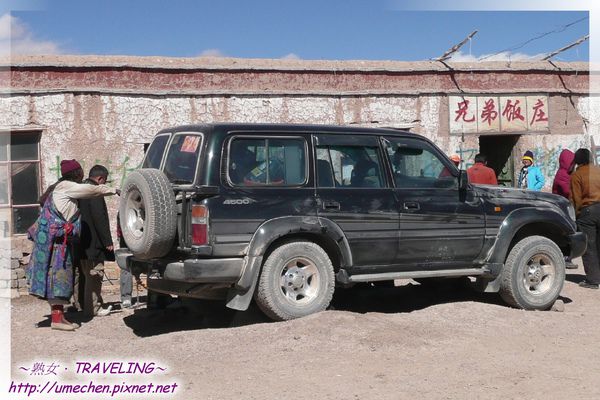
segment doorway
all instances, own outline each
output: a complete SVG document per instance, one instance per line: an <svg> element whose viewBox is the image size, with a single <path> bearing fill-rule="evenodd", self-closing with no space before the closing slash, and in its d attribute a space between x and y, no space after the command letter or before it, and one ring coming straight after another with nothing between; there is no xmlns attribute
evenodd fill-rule
<svg viewBox="0 0 600 400"><path fill-rule="evenodd" d="M520 136L518 135L483 135L479 137L479 151L487 157L487 166L495 170L499 186L515 187L515 180L514 150Z"/></svg>

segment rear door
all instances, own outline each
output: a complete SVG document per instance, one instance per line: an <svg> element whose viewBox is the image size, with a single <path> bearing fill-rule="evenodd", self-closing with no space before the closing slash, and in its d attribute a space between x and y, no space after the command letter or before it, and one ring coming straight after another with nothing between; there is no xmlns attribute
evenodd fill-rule
<svg viewBox="0 0 600 400"><path fill-rule="evenodd" d="M243 255L247 250L249 241L265 221L284 216L316 216L314 193L314 185L309 173L311 158L308 148L310 134L291 134L272 132L240 132L233 134L225 140L224 145L222 169L223 186L219 196L211 201L218 202L218 206L211 207L211 235L214 239L213 255L218 256Z"/></svg>
<svg viewBox="0 0 600 400"><path fill-rule="evenodd" d="M385 141L386 153L393 172L395 188L400 210L400 237L399 262L410 269L418 267L439 268L468 265L477 257L483 246L485 220L482 202L470 191L460 194L458 187L458 171L445 156L426 141L414 138L400 137L387 137Z"/></svg>
<svg viewBox="0 0 600 400"><path fill-rule="evenodd" d="M330 219L339 226L347 237L352 254L354 266L359 269L385 269L397 261L399 216L393 191L386 178L382 153L377 136L353 135L318 134L314 136L315 152L315 165L317 185L317 212L319 216Z"/></svg>

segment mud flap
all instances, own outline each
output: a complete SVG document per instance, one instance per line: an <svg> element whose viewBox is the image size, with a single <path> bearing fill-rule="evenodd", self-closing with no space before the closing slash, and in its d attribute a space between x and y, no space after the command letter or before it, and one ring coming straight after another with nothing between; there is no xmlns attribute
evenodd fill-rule
<svg viewBox="0 0 600 400"><path fill-rule="evenodd" d="M237 284L230 288L227 295L226 307L236 310L243 311L247 310L253 297L260 273L260 268L262 264L262 257L249 257L246 264L241 277ZM249 282L249 285L242 283ZM248 285L247 289L243 288ZM247 278L251 277L251 281Z"/></svg>
<svg viewBox="0 0 600 400"><path fill-rule="evenodd" d="M501 277L499 274L496 278L478 277L475 283L475 289L480 292L491 293L495 293L499 292L500 286Z"/></svg>
<svg viewBox="0 0 600 400"><path fill-rule="evenodd" d="M237 289L233 288L229 289L227 294L227 298L226 307L236 310L243 311L247 310L253 297L254 292L258 281L259 274L256 273L249 289L243 292Z"/></svg>

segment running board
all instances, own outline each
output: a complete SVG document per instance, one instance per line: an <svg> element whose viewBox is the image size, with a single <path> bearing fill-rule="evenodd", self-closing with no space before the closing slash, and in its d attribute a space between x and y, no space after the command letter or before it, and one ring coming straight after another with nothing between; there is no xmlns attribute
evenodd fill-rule
<svg viewBox="0 0 600 400"><path fill-rule="evenodd" d="M483 275L490 272L485 268L466 268L464 269L455 269L428 271L413 271L393 272L368 274L348 275L347 271L343 269L339 271L336 275L337 280L341 283L348 283L365 282L382 281L400 279L423 278L445 277L472 276Z"/></svg>

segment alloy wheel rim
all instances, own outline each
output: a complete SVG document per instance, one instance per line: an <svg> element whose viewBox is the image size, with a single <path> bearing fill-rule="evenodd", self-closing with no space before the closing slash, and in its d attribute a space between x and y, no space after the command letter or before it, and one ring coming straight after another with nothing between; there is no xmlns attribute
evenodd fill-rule
<svg viewBox="0 0 600 400"><path fill-rule="evenodd" d="M127 207L126 209L125 224L134 237L138 239L142 237L144 233L145 217L145 208L143 198L140 191L135 188L128 193L126 201Z"/></svg>
<svg viewBox="0 0 600 400"><path fill-rule="evenodd" d="M287 262L282 269L280 280L280 290L286 300L296 305L304 305L310 303L318 296L320 283L320 274L314 262L306 258L300 257L295 257Z"/></svg>
<svg viewBox="0 0 600 400"><path fill-rule="evenodd" d="M536 254L529 258L525 266L523 276L523 283L527 292L533 295L542 295L552 288L556 277L556 266L549 256L543 254Z"/></svg>

